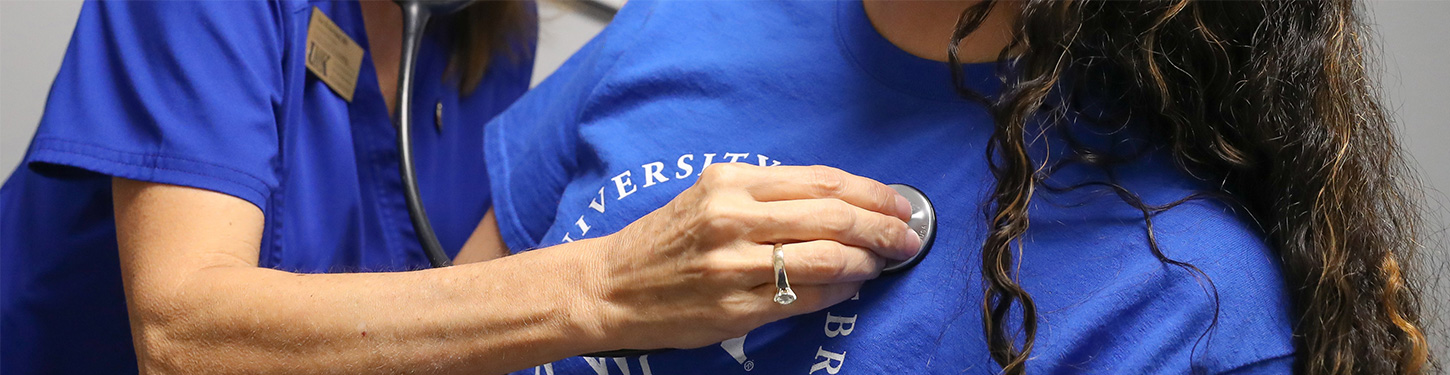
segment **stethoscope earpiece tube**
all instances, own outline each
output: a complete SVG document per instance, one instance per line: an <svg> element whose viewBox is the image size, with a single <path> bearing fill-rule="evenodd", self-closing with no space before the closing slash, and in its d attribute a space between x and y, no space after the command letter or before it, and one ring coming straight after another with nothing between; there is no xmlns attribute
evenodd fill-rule
<svg viewBox="0 0 1450 375"><path fill-rule="evenodd" d="M437 268L451 265L451 260L442 248L430 223L420 195L414 166L411 139L414 73L423 31L430 16L430 10L418 1L399 1L403 16L403 30L402 53L399 69L397 100L397 113L398 147L400 155L400 169L408 211L417 238L432 267Z"/></svg>

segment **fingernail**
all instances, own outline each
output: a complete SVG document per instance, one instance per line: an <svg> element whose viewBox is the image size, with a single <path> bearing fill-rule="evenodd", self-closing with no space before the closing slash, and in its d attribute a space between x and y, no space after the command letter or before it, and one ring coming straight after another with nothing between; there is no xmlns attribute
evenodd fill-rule
<svg viewBox="0 0 1450 375"><path fill-rule="evenodd" d="M900 218L904 221L909 221L912 214L912 208L910 202L904 196L898 195L896 201L896 216Z"/></svg>
<svg viewBox="0 0 1450 375"><path fill-rule="evenodd" d="M916 255L921 249L922 245L922 240L908 225L904 231L904 236L903 243L910 249L906 254L906 258Z"/></svg>

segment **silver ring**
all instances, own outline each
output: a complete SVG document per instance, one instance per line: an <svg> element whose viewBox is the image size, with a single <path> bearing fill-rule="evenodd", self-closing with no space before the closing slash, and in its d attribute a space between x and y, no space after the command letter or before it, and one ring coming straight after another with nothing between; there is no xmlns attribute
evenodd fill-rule
<svg viewBox="0 0 1450 375"><path fill-rule="evenodd" d="M785 269L784 258L783 245L779 243L775 243L773 251L773 268L775 275L777 292L773 300L777 303L783 305L787 305L792 303L798 298L790 287Z"/></svg>

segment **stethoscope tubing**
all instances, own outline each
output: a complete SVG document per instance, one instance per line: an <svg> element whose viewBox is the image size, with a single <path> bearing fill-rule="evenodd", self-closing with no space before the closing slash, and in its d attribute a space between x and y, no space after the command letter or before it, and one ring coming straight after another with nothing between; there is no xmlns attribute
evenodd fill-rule
<svg viewBox="0 0 1450 375"><path fill-rule="evenodd" d="M400 155L399 167L410 219L417 239L430 264L434 268L451 266L451 260L441 246L429 220L420 195L415 167L411 137L413 121L412 113L414 96L413 91L417 59L424 29L431 14L428 8L416 1L399 1L403 16L403 36L397 96L397 112L398 147Z"/></svg>

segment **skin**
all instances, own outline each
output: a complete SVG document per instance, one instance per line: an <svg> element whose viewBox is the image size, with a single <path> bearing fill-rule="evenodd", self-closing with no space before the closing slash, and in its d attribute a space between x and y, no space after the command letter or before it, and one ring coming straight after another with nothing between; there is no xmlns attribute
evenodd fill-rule
<svg viewBox="0 0 1450 375"><path fill-rule="evenodd" d="M889 41L910 54L927 59L944 62L948 61L946 49L958 18L965 9L981 2L977 0L933 0L923 1L901 0L866 0L863 4L868 17L878 32ZM1011 26L1020 7L1019 3L1012 1L1003 1L998 3L979 29L962 40L958 47L958 55L962 63L973 63L997 61L1001 51L1011 40Z"/></svg>
<svg viewBox="0 0 1450 375"><path fill-rule="evenodd" d="M396 106L396 86L399 67L401 59L402 33L403 26L401 9L394 1L360 1L359 4L363 15L365 31L368 39L368 46L377 74L379 87L387 106L390 116L394 113Z"/></svg>
<svg viewBox="0 0 1450 375"><path fill-rule="evenodd" d="M868 17L878 32L897 47L913 55L930 60L944 62L948 61L945 45L949 43L958 17L964 9L981 2L978 0L864 0L863 5ZM1000 53L1011 41L1010 25L1015 21L1020 6L1017 2L1005 1L997 4L997 9L990 13L979 30L963 39L959 45L958 55L963 63L996 62ZM470 263L499 258L509 254L507 246L500 237L494 212L490 209L468 240L456 258L455 263Z"/></svg>
<svg viewBox="0 0 1450 375"><path fill-rule="evenodd" d="M741 335L768 322L825 308L852 296L863 282L876 277L887 259L907 259L921 244L905 224L911 210L906 200L881 183L826 167L760 167L742 164L714 164L704 170L695 184L666 205L612 235L507 256L491 210L480 224L453 267L396 273L298 274L257 267L264 216L258 208L238 198L206 190L114 178L113 191L122 274L135 345L142 373L503 373L583 353L625 348L701 347ZM397 46L384 35L397 35L397 25L384 27L397 8L364 2L365 23L376 58L381 86L388 91L395 81ZM770 253L774 243L789 243L787 268L799 300L792 305L775 305ZM937 33L940 27L921 27L915 33ZM907 32L908 40L931 38Z"/></svg>
<svg viewBox="0 0 1450 375"><path fill-rule="evenodd" d="M696 184L665 206L614 234L483 262L414 272L303 275L256 267L264 216L256 207L235 197L198 189L118 179L113 184L123 278L141 368L148 373L402 373L500 373L579 354L620 348L699 347L741 335L767 322L828 307L853 295L862 281L877 277L886 259L907 259L921 243L904 224L910 212L906 201L883 184L826 167L762 167L739 164L719 164L708 167ZM785 307L772 302L770 251L775 242L791 243L788 270L800 300Z"/></svg>

